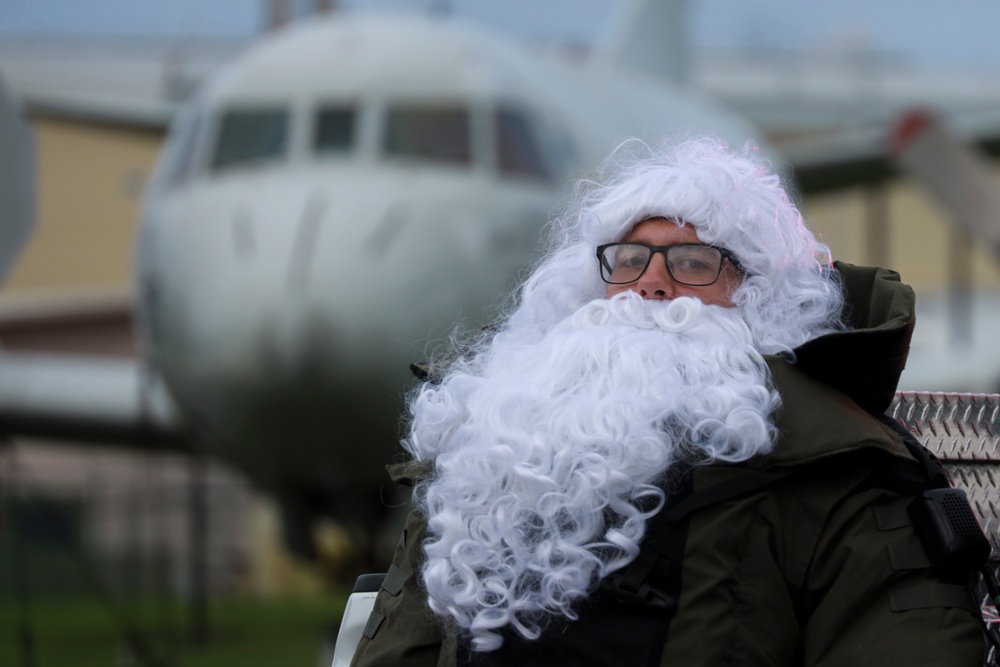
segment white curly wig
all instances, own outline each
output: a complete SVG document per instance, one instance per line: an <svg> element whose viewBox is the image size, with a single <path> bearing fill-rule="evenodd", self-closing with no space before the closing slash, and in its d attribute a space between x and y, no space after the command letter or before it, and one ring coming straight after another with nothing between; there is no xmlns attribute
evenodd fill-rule
<svg viewBox="0 0 1000 667"><path fill-rule="evenodd" d="M534 640L553 619L576 619L575 605L593 592L603 577L636 558L648 519L661 508L672 465L741 461L769 452L776 437L771 416L781 400L770 385L762 354L786 353L815 336L839 328L843 298L825 247L811 234L775 177L750 149L740 156L712 138L650 148L636 141L622 146L601 169L603 176L580 183L576 205L550 227L550 251L524 283L508 319L492 334L469 346L438 383L423 386L410 401L412 424L403 445L416 459L435 461L435 476L417 487L416 506L427 515L429 533L421 573L431 609L467 636L474 651L499 649L507 632ZM733 250L747 274L731 297L734 308L704 304L693 297L652 303L629 291L606 300L595 254L597 245L621 239L636 223L657 216L695 227L701 241Z"/></svg>
<svg viewBox="0 0 1000 667"><path fill-rule="evenodd" d="M523 285L520 300L509 321L540 333L590 300L603 295L605 287L596 268L595 247L622 238L639 222L651 218L665 218L693 226L702 242L731 249L748 272L743 284L731 297L752 329L758 349L767 355L788 352L817 335L842 328L843 295L836 274L830 271L830 249L816 239L782 186L779 177L758 157L756 147L748 144L743 154L734 153L719 139L706 138L652 148L637 140L626 142L605 162L596 178L579 182L576 203L550 226L549 252Z"/></svg>

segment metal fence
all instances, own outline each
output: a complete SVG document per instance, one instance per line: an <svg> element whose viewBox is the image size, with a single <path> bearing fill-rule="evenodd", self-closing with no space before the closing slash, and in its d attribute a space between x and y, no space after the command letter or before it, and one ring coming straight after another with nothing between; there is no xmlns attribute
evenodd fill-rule
<svg viewBox="0 0 1000 667"><path fill-rule="evenodd" d="M255 515L260 511L257 494L243 477L218 464L192 460L177 455L104 449L79 450L75 448L31 443L0 448L0 595L20 578L38 592L86 592L80 573L84 570L114 593L130 595L145 594L164 595L183 594L198 584L212 594L247 593L255 560ZM22 552L20 568L14 556Z"/></svg>

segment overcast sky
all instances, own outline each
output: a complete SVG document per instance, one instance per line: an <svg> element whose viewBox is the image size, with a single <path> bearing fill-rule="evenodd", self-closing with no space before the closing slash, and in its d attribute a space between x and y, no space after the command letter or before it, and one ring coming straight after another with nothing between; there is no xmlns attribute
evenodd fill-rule
<svg viewBox="0 0 1000 667"><path fill-rule="evenodd" d="M866 48L899 56L918 63L1000 68L1000 41L995 34L1000 23L1000 0L954 0L950 2L918 3L908 0L690 0L689 5L692 42L698 46L737 48ZM250 36L259 32L266 16L266 0L1 0L0 5L0 34L140 34ZM414 10L446 6L456 15L480 21L502 31L530 37L552 36L588 41L598 34L617 5L617 0L339 0L339 6L355 8L408 8ZM310 0L291 0L303 6Z"/></svg>

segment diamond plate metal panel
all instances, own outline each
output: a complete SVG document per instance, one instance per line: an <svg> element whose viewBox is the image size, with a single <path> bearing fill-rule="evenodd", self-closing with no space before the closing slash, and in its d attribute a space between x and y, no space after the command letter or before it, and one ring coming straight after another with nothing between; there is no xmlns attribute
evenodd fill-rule
<svg viewBox="0 0 1000 667"><path fill-rule="evenodd" d="M927 448L940 459L950 476L954 485L965 489L985 532L989 537L994 549L994 558L1000 558L1000 394L960 394L899 392L886 414L902 421Z"/></svg>
<svg viewBox="0 0 1000 667"><path fill-rule="evenodd" d="M1000 569L1000 394L963 394L899 392L885 414L901 420L927 448L941 460L949 475L953 485L964 489L985 533L990 539L993 549L991 563L995 571ZM984 587L979 585L984 619L995 629L1000 623L996 612L989 603ZM991 648L983 665L992 665L995 650Z"/></svg>
<svg viewBox="0 0 1000 667"><path fill-rule="evenodd" d="M1000 466L1000 395L990 394L957 394L902 392L897 394L887 414L904 422L923 444L945 462L974 461L991 462Z"/></svg>

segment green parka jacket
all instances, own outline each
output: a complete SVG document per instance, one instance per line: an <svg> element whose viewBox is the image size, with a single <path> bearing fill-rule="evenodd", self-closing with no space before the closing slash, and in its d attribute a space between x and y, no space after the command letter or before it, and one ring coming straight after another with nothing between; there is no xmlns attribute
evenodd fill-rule
<svg viewBox="0 0 1000 667"><path fill-rule="evenodd" d="M935 579L905 510L913 496L866 482L882 464L912 458L898 435L871 416L888 408L905 361L914 320L914 294L892 271L838 264L848 296L852 330L816 338L797 350L795 364L774 356L766 359L783 404L775 420L781 437L771 456L745 465L696 467L691 478L694 492L734 480L757 469L797 471L754 492L697 509L687 521L676 606L664 638L657 638L654 656L662 666L749 666L870 667L878 665L975 667L983 662L984 640L966 587ZM362 639L352 664L358 667L455 666L457 640L427 608L419 574L426 523L416 511L409 518L385 584L377 598L367 637ZM576 653L563 649L537 664L651 664L649 656L636 658L622 650L619 659L603 663L585 648ZM403 465L392 471L397 479L420 474L420 464Z"/></svg>

